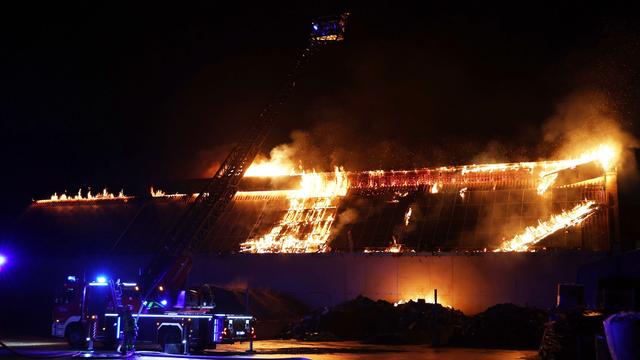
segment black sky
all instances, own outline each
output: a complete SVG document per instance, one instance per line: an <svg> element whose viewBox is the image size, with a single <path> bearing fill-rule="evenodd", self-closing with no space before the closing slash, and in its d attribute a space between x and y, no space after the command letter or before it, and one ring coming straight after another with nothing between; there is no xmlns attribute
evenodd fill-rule
<svg viewBox="0 0 640 360"><path fill-rule="evenodd" d="M3 179L2 227L34 198L86 186L140 191L153 181L200 176L224 154L283 82L299 51L304 47L311 17L347 9L352 12L345 43L321 52L304 71L264 150L288 140L292 129L309 130L324 147L338 147L361 154L374 147L363 167L377 165L398 167L467 161L491 144L497 144L515 159L538 156L541 128L563 98L580 89L597 89L611 98L625 127L636 134L639 106L640 25L629 9L563 5L503 8L447 9L389 2L355 5L296 2L292 5L257 6L243 2L236 5L211 1L166 5L155 3L27 3L0 11L1 35L0 76L0 121Z"/></svg>

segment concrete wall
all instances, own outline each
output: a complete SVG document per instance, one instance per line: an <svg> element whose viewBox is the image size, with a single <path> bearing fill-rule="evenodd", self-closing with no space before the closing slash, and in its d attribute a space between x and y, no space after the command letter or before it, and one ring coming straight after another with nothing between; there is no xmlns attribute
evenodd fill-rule
<svg viewBox="0 0 640 360"><path fill-rule="evenodd" d="M201 255L196 257L190 279L191 284L208 283L220 285L269 289L287 294L313 307L330 306L360 295L396 302L401 299L424 297L431 301L434 287L438 289L439 302L459 309L468 314L480 312L495 304L509 302L546 308L554 306L557 282L576 282L578 270L582 265L606 258L605 254L590 252L543 252L539 253L486 253L470 255L408 255L339 253L327 254ZM85 274L89 278L102 274L135 281L139 267L147 264L149 256L87 256L67 258L51 257L33 257L26 254L14 254L0 275L0 326L0 335L15 334L46 335L49 330L54 289L62 283L68 274Z"/></svg>
<svg viewBox="0 0 640 360"><path fill-rule="evenodd" d="M258 288L268 288L288 294L314 307L329 306L362 295L375 299L383 299L394 302L399 300L420 297L432 299L433 289L438 289L439 302L459 309L468 314L480 312L493 305L506 302L548 308L555 305L557 282L576 282L579 266L604 258L605 254L590 252L544 252L511 254L497 253L486 253L470 255L402 255L380 254L252 255L244 254L196 257L190 280L193 284L207 282L220 285L247 286Z"/></svg>

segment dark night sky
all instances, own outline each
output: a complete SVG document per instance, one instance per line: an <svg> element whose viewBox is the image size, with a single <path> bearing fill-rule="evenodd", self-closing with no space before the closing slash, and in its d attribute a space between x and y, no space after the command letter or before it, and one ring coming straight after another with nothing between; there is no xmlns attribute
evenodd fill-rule
<svg viewBox="0 0 640 360"><path fill-rule="evenodd" d="M33 199L66 189L74 193L79 186L141 191L153 181L202 176L211 165L220 160L281 84L300 50L304 47L311 17L341 10L341 6L297 2L292 6L256 7L245 2L225 8L213 1L183 5L113 3L72 5L32 3L0 10L1 41L0 70L0 114L3 187L2 228ZM287 141L293 129L309 130L325 148L342 148L350 154L367 154L367 162L347 164L352 168L374 166L399 167L468 161L493 142L512 156L509 160L538 156L542 125L554 112L559 100L584 87L604 92L613 102L624 127L635 133L638 114L640 46L640 24L627 9L589 8L573 5L531 8L445 9L433 6L425 8L390 2L374 5L352 5L347 41L316 56L301 76L295 94L285 108L264 150Z"/></svg>

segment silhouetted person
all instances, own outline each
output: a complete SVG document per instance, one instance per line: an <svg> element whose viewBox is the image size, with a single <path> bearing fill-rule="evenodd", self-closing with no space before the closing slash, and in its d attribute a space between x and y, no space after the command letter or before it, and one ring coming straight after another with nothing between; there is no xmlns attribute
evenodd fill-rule
<svg viewBox="0 0 640 360"><path fill-rule="evenodd" d="M124 340L124 344L121 349L121 352L124 354L134 350L135 346L134 347L137 331L136 324L132 312L132 306L128 305L124 311L122 316L123 328Z"/></svg>
<svg viewBox="0 0 640 360"><path fill-rule="evenodd" d="M214 306L214 297L212 291L212 290L208 284L204 284L201 288L202 304L202 306Z"/></svg>

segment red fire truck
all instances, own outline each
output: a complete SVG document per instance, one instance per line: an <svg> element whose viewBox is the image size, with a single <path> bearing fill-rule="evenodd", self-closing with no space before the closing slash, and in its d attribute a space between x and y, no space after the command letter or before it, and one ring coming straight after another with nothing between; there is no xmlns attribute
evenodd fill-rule
<svg viewBox="0 0 640 360"><path fill-rule="evenodd" d="M141 303L140 292L137 284L110 280L100 276L95 281L87 282L75 276L69 276L56 296L53 314L52 335L58 337L65 337L71 346L77 348L92 347L95 341L112 350L123 337L122 308L131 308L137 321L138 333L136 341L138 345L160 345L165 352L176 353L198 352L206 348L211 349L220 344L249 340L255 337L252 316L247 315L215 313L211 298L196 289L189 289L180 293L177 304L169 306L166 299ZM161 297L164 291L161 285L158 292Z"/></svg>

